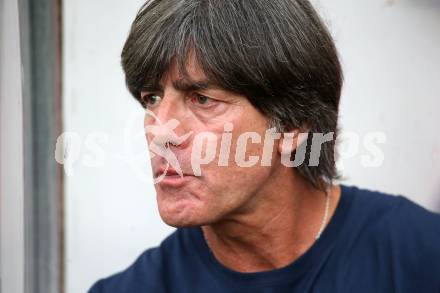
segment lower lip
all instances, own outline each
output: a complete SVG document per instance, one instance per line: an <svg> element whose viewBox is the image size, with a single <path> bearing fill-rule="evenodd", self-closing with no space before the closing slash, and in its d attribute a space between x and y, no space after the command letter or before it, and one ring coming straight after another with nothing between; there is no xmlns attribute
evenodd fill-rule
<svg viewBox="0 0 440 293"><path fill-rule="evenodd" d="M169 175L165 176L156 184L161 185L173 187L181 187L187 183L190 179L193 176L185 176L181 177L180 175Z"/></svg>

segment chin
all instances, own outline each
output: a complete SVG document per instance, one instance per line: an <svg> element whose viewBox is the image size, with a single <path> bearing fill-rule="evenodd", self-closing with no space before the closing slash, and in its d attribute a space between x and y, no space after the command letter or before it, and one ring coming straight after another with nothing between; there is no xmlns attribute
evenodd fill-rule
<svg viewBox="0 0 440 293"><path fill-rule="evenodd" d="M161 218L163 222L170 226L177 228L188 227L197 226L201 226L207 224L207 222L202 219L196 218L198 217L188 216L179 215L164 213L166 214L160 213Z"/></svg>
<svg viewBox="0 0 440 293"><path fill-rule="evenodd" d="M159 213L161 218L167 225L178 228L183 227L196 226L203 225L207 222L204 216L203 218L203 205L197 204L192 200L182 199L178 200L162 199L158 198L158 203Z"/></svg>
<svg viewBox="0 0 440 293"><path fill-rule="evenodd" d="M219 200L217 195L206 191L205 188L198 186L186 186L183 188L168 188L164 185L156 186L156 198L160 216L167 225L178 228L184 227L208 225L216 222L222 218L222 212L226 209L223 203Z"/></svg>

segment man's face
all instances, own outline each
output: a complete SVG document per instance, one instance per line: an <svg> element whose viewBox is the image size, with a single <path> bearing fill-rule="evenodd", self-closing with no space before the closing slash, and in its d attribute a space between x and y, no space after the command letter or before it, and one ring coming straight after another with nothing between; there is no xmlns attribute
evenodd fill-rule
<svg viewBox="0 0 440 293"><path fill-rule="evenodd" d="M246 160L252 156L257 156L261 159L264 135L269 125L268 120L244 97L210 85L205 89L196 90L182 85L205 82L207 78L191 57L186 65L190 80L184 80L175 65L171 66L167 74L162 78L160 88L145 89L141 94L146 107L155 115L146 114L144 122L145 127L157 126L156 131L147 131L146 136L151 150L154 154L153 146L161 148L168 147L168 151L173 153L183 174L183 178L176 173L172 163L166 175L155 185L159 210L162 219L168 224L175 227L209 224L239 212L247 212L261 190L272 174L273 167L262 167L260 161L252 167L242 167L235 160L238 138L244 132L256 132L262 139L261 143L253 143L248 139L246 149ZM208 164L201 164L201 175L196 177L191 159L196 145L203 147L201 152L195 152L196 156L201 158L206 157L209 152L216 151L213 158ZM219 165L221 143L225 122L233 126L230 148L229 156L223 154ZM153 175L158 176L164 172L167 160L156 154L152 159ZM209 132L210 141L215 143L200 144L196 137L203 132ZM166 123L175 118L173 129L158 125ZM177 139L191 133L183 142ZM271 154L271 160L275 161Z"/></svg>

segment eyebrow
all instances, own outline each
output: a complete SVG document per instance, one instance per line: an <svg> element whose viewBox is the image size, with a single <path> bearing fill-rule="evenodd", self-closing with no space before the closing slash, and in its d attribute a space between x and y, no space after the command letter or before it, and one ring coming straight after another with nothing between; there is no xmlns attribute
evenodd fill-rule
<svg viewBox="0 0 440 293"><path fill-rule="evenodd" d="M215 83L207 79L205 79L197 81L190 81L182 79L178 79L173 81L172 84L175 89L181 91L186 92L203 90L214 89L219 89L220 87ZM163 86L160 84L146 83L142 88L142 90L149 91L163 91Z"/></svg>

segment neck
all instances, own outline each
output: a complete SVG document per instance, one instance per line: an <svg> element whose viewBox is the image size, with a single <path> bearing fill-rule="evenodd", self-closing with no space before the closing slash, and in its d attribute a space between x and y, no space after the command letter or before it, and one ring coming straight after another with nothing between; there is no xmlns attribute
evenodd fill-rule
<svg viewBox="0 0 440 293"><path fill-rule="evenodd" d="M322 227L326 206L326 193L313 188L288 168L282 170L282 174L275 174L274 179L253 196L252 201L238 211L213 224L202 226L202 230L209 247L218 261L230 269L241 272L252 272L265 271L283 267L291 263L313 245L316 236ZM328 193L330 203L326 225L333 214L340 196L340 186L331 186Z"/></svg>

